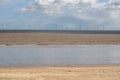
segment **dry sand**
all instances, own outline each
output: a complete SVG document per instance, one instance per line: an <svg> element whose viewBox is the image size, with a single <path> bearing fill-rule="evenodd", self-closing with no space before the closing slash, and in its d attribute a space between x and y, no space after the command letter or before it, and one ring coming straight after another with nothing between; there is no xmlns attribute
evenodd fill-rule
<svg viewBox="0 0 120 80"><path fill-rule="evenodd" d="M18 45L16 44L23 45L33 45L31 44L38 45L68 45L66 44L73 45L83 45L81 44L85 45L90 44L88 45L92 44L96 44L94 45L98 44L100 45L105 44L120 45L120 34L76 34L68 33L70 34L66 33L0 33L0 45Z"/></svg>
<svg viewBox="0 0 120 80"><path fill-rule="evenodd" d="M120 80L120 66L82 66L80 67L0 67L0 80Z"/></svg>

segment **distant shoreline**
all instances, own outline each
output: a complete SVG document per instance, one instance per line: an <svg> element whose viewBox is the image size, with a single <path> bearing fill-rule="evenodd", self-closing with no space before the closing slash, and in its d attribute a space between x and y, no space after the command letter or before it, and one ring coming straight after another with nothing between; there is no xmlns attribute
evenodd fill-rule
<svg viewBox="0 0 120 80"><path fill-rule="evenodd" d="M42 32L47 33L65 33L78 34L120 34L120 30L0 30L0 33L44 33Z"/></svg>

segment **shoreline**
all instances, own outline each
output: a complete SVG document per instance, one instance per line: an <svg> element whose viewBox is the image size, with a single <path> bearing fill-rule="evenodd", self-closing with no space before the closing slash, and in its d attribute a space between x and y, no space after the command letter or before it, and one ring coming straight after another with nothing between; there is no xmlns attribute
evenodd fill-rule
<svg viewBox="0 0 120 80"><path fill-rule="evenodd" d="M0 30L0 33L59 33L72 34L120 34L120 30Z"/></svg>
<svg viewBox="0 0 120 80"><path fill-rule="evenodd" d="M44 65L38 65L34 66L30 65L32 66L28 65L22 66L23 65L19 66L21 65L15 66L0 66L0 68L25 68L23 67L29 68L33 67L33 68L37 67L35 68L40 67L79 67L83 68L82 67L84 68L87 67L85 68L90 67L115 67L119 66L120 68L120 64L99 64L97 65L67 65L63 66L65 65L61 66L60 65L56 66Z"/></svg>

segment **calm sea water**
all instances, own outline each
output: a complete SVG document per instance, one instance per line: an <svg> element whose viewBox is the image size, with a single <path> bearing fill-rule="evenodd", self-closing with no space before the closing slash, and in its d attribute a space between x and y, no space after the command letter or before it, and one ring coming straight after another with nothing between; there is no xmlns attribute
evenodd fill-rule
<svg viewBox="0 0 120 80"><path fill-rule="evenodd" d="M110 64L120 64L120 46L118 45L70 45L66 46L58 45L60 46L55 45L47 46L45 45L37 46L33 45L35 46L0 46L0 66L17 66L15 65L23 66L27 65L35 66L39 65L56 66L76 65L93 65Z"/></svg>

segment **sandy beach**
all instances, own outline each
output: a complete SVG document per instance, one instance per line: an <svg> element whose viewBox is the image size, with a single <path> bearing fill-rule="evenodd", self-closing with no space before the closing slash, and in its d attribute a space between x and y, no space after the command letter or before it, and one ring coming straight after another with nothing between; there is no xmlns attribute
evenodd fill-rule
<svg viewBox="0 0 120 80"><path fill-rule="evenodd" d="M92 45L90 44L97 45L95 44L99 45L103 45L105 44L112 45L120 45L120 34L76 34L68 33L70 34L66 33L47 33L42 32L38 33L0 33L0 45Z"/></svg>
<svg viewBox="0 0 120 80"><path fill-rule="evenodd" d="M79 67L0 67L0 80L120 80L120 66L79 66L81 67L77 66Z"/></svg>
<svg viewBox="0 0 120 80"><path fill-rule="evenodd" d="M10 67L0 67L0 80L120 80L120 67L119 65L109 66L105 65L105 66L100 65L102 66L72 66L66 67L68 66L62 67L52 67L47 66L31 67ZM41 32L43 33L0 33L0 45L105 45L103 44L112 45L120 45L120 34L76 34L68 33L70 34L62 33L47 33Z"/></svg>

